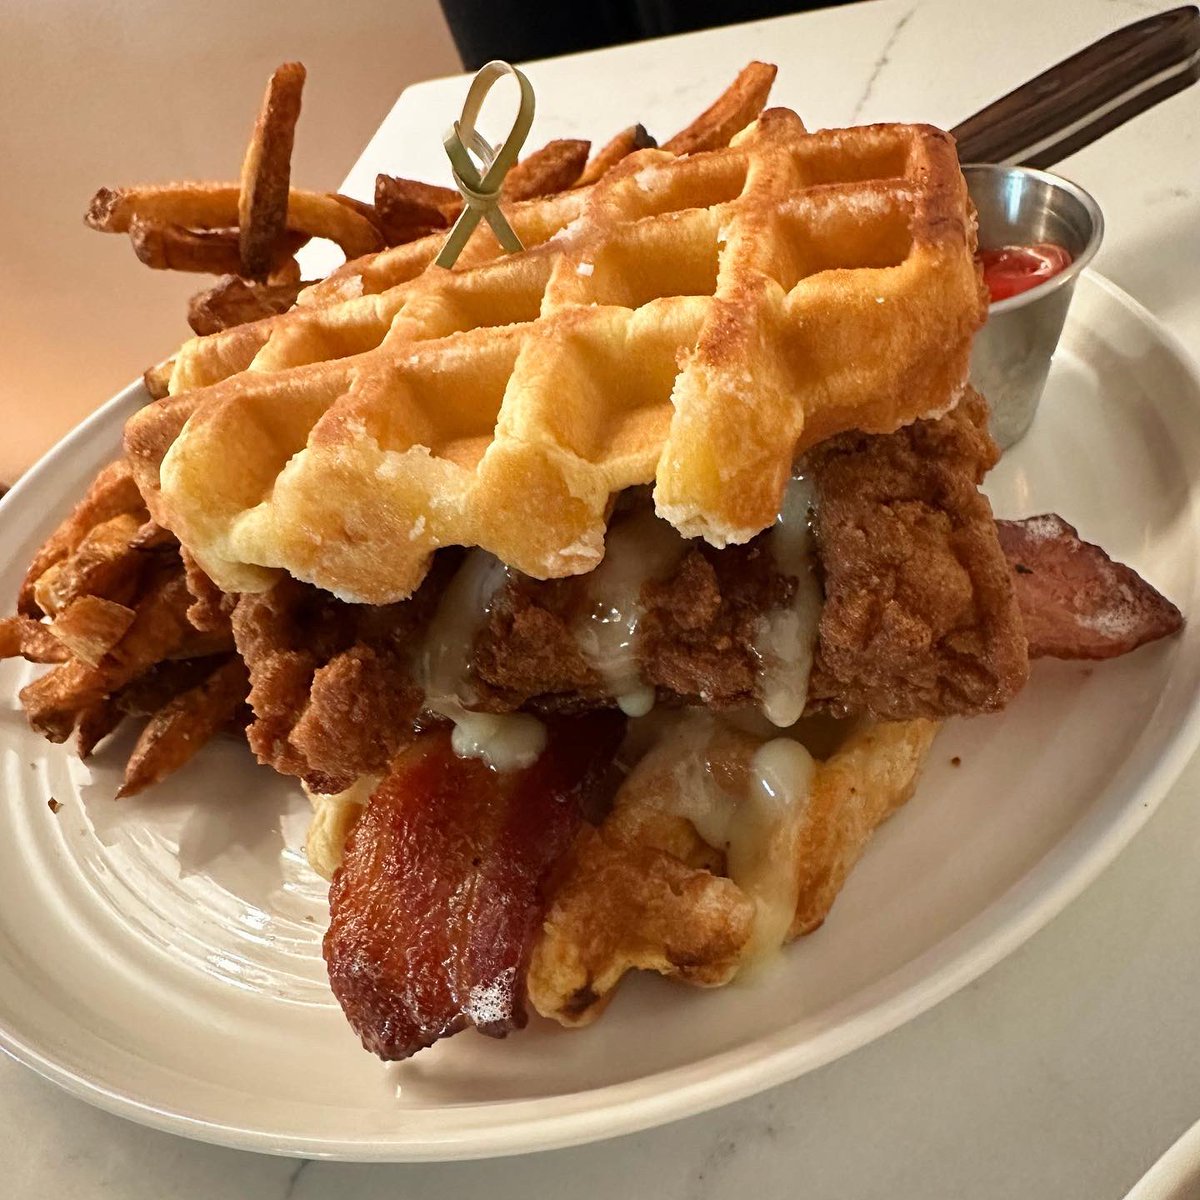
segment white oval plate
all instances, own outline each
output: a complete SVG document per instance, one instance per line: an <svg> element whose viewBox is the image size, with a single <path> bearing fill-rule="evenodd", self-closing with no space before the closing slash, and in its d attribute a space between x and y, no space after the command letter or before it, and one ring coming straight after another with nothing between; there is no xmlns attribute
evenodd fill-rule
<svg viewBox="0 0 1200 1200"><path fill-rule="evenodd" d="M14 1056L81 1097L154 1127L247 1149L353 1159L416 1160L509 1154L609 1137L688 1115L746 1096L824 1064L903 1023L981 974L1058 913L1119 852L1175 779L1198 740L1199 619L1178 638L1104 665L1038 663L1029 687L1003 716L951 723L939 738L916 799L881 831L821 930L787 951L773 971L718 992L693 991L651 977L629 980L604 1018L589 1031L568 1032L541 1021L503 1043L464 1033L403 1064L383 1065L360 1049L326 988L318 944L325 920L324 889L299 854L307 808L291 783L256 765L235 741L207 748L189 768L144 799L112 801L129 739L110 745L87 767L28 732L15 693L36 668L10 663L0 668L0 772L5 798L0 824L0 1043ZM1036 427L992 475L989 488L1000 516L1056 510L1156 583L1188 613L1198 614L1200 375L1147 312L1100 278L1084 276ZM117 445L122 419L143 397L136 387L115 399L47 456L0 506L0 594L11 596L31 551Z"/></svg>
<svg viewBox="0 0 1200 1200"><path fill-rule="evenodd" d="M1200 1122L1197 1122L1179 1138L1127 1195L1125 1200L1195 1200L1200 1194Z"/></svg>

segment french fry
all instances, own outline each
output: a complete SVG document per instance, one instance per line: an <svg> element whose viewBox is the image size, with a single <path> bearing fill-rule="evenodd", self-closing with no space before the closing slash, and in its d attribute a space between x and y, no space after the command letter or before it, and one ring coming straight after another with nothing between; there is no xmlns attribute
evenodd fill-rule
<svg viewBox="0 0 1200 1200"><path fill-rule="evenodd" d="M112 688L121 686L153 665L165 659L195 632L187 619L187 610L191 602L182 567L178 562L158 564L137 604L136 617L125 636L112 650L107 660Z"/></svg>
<svg viewBox="0 0 1200 1200"><path fill-rule="evenodd" d="M122 714L137 717L147 717L158 711L177 696L198 685L229 659L228 653L212 657L158 662L113 694L112 700Z"/></svg>
<svg viewBox="0 0 1200 1200"><path fill-rule="evenodd" d="M129 235L136 255L141 262L153 269L210 274L215 275L248 273L242 262L238 230L209 230L193 231L174 224L157 223L135 216L130 224ZM308 234L285 229L279 236L267 259L267 270L273 272L283 268L309 239Z"/></svg>
<svg viewBox="0 0 1200 1200"><path fill-rule="evenodd" d="M106 698L97 702L79 714L74 730L77 756L82 760L88 759L99 743L119 726L125 715L111 699Z"/></svg>
<svg viewBox="0 0 1200 1200"><path fill-rule="evenodd" d="M84 220L90 227L105 232L127 233L135 216L162 224L174 224L190 229L230 229L238 223L238 185L214 182L188 182L115 189L101 188L93 198ZM292 188L289 194L286 227L313 237L326 238L340 245L348 260L381 248L383 242L374 224L333 195Z"/></svg>
<svg viewBox="0 0 1200 1200"><path fill-rule="evenodd" d="M18 598L18 610L23 614L36 617L43 614L34 597L35 586L47 569L70 555L93 528L99 524L124 513L145 512L142 498L133 479L128 463L123 459L106 466L96 477L84 497L68 517L61 523L36 553L25 575Z"/></svg>
<svg viewBox="0 0 1200 1200"><path fill-rule="evenodd" d="M379 173L376 180L374 211L378 214L378 224L388 245L400 245L448 228L462 210L462 199L456 190ZM509 201L525 200L565 190L577 182L586 164L590 143L582 140L561 139L552 141L516 164L503 181L502 194Z"/></svg>
<svg viewBox="0 0 1200 1200"><path fill-rule="evenodd" d="M378 214L373 203L369 203L341 193L331 193L334 199L361 215L378 229L381 227Z"/></svg>
<svg viewBox="0 0 1200 1200"><path fill-rule="evenodd" d="M245 700L249 689L248 671L240 658L233 657L219 667L204 682L174 698L163 708L151 716L128 761L118 798L134 795L180 769L216 734L230 723Z"/></svg>
<svg viewBox="0 0 1200 1200"><path fill-rule="evenodd" d="M143 383L152 400L164 399L169 393L169 383L174 367L174 359L168 359L146 370L143 374Z"/></svg>
<svg viewBox="0 0 1200 1200"><path fill-rule="evenodd" d="M586 165L591 143L585 140L573 139L556 139L520 161L505 176L501 189L502 198L511 201L519 201L552 194L568 189L578 181Z"/></svg>
<svg viewBox="0 0 1200 1200"><path fill-rule="evenodd" d="M294 304L300 290L306 285L298 280L294 283L260 285L247 283L233 275L222 278L215 286L196 294L189 300L188 321L195 334L204 336L268 317L287 310Z"/></svg>
<svg viewBox="0 0 1200 1200"><path fill-rule="evenodd" d="M663 149L679 156L726 147L733 137L755 119L764 107L777 72L776 66L752 61L739 74L727 90L706 110L689 125L662 145Z"/></svg>
<svg viewBox="0 0 1200 1200"><path fill-rule="evenodd" d="M390 245L400 245L448 227L461 209L461 198L455 190L379 173L376 180L375 195L375 208L385 240Z"/></svg>
<svg viewBox="0 0 1200 1200"><path fill-rule="evenodd" d="M130 221L129 235L136 257L151 269L218 274L241 271L237 231L227 229L192 231L177 225L158 222L136 216Z"/></svg>
<svg viewBox="0 0 1200 1200"><path fill-rule="evenodd" d="M291 164L295 127L300 114L302 93L306 75L303 64L289 61L277 68L270 78L242 166L238 210L238 239L241 268L231 271L263 282L271 272L280 240L285 230L288 215Z"/></svg>
<svg viewBox="0 0 1200 1200"><path fill-rule="evenodd" d="M102 661L128 631L137 615L133 609L95 595L84 594L79 596L57 614L49 631L75 658L93 667L99 667Z"/></svg>
<svg viewBox="0 0 1200 1200"><path fill-rule="evenodd" d="M69 661L23 688L19 695L31 727L50 741L60 743L67 739L83 713L168 656L192 630L185 614L190 600L181 566L177 563L160 565L139 601L136 615L124 637L112 649L98 668L76 660Z"/></svg>
<svg viewBox="0 0 1200 1200"><path fill-rule="evenodd" d="M66 583L66 561L60 561L50 566L40 577L34 587L34 600L37 610L52 618L65 603Z"/></svg>
<svg viewBox="0 0 1200 1200"><path fill-rule="evenodd" d="M270 274L267 281L267 286L292 285L301 286L301 270L298 262L294 257L287 259L278 265Z"/></svg>
<svg viewBox="0 0 1200 1200"><path fill-rule="evenodd" d="M55 564L41 576L34 588L34 598L40 610L51 616L58 614L79 596L98 596L121 603L129 602L136 590L144 560L132 543L143 524L143 513L123 513L95 526L66 559Z"/></svg>
<svg viewBox="0 0 1200 1200"><path fill-rule="evenodd" d="M141 525L129 543L131 549L142 551L155 550L178 545L177 539L171 531L159 525L154 520L148 520Z"/></svg>
<svg viewBox="0 0 1200 1200"><path fill-rule="evenodd" d="M21 690L19 696L31 728L52 743L65 743L83 713L105 699L108 691L104 675L99 671L73 659L55 668Z"/></svg>
<svg viewBox="0 0 1200 1200"><path fill-rule="evenodd" d="M594 155L588 162L578 179L575 186L585 186L593 183L602 177L615 165L630 154L637 150L657 147L656 141L641 124L636 124L620 132Z"/></svg>
<svg viewBox="0 0 1200 1200"><path fill-rule="evenodd" d="M17 615L0 619L0 659L22 657L31 662L40 663L62 663L69 657L66 649L53 635L49 626L24 615Z"/></svg>
<svg viewBox="0 0 1200 1200"><path fill-rule="evenodd" d="M589 185L597 181L622 160L637 150L657 147L657 142L640 122L623 130L602 147L587 163L575 185L579 187Z"/></svg>
<svg viewBox="0 0 1200 1200"><path fill-rule="evenodd" d="M179 182L159 185L99 189L92 198L84 220L88 226L101 232L128 233L134 218L200 229L230 228L236 226L238 189L236 185L211 182Z"/></svg>

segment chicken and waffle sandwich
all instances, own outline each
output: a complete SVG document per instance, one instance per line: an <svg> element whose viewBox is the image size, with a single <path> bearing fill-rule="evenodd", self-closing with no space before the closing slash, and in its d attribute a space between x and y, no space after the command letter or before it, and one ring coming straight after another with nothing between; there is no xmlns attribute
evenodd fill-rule
<svg viewBox="0 0 1200 1200"><path fill-rule="evenodd" d="M1033 657L1111 658L1180 628L1175 607L1054 515L998 523L978 486L997 459L985 401L966 384L972 337L986 317L970 203L951 136L925 125L888 125L810 132L792 111L763 108L775 68L753 63L696 123L658 147L639 125L589 159L587 143L554 143L515 168L500 203L524 249L508 254L482 222L451 269L433 263L459 207L456 192L381 175L374 206L259 179L290 145L304 72L276 73L241 184L101 192L90 221L236 270L192 305L199 335L147 378L159 395L127 423L124 453L36 558L0 650L60 664L22 693L33 726L87 755L127 714L151 713L125 777L129 794L167 775L221 728L242 729L258 758L302 783L313 803L308 859L332 883L325 951L333 991L366 1048L399 1059L469 1025L497 1037L526 1023L527 1006L567 1026L594 1021L631 968L712 987L821 923L876 827L909 799L941 720L1001 710L1025 684ZM305 238L335 233L356 259L305 288L290 256Z"/></svg>

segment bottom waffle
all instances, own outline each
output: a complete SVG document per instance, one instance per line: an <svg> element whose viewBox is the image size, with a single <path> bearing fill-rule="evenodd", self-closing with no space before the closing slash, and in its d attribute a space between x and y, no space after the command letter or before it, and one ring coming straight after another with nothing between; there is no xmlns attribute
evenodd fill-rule
<svg viewBox="0 0 1200 1200"><path fill-rule="evenodd" d="M583 1026L598 1018L627 970L652 970L697 986L721 986L772 948L818 928L878 825L910 798L939 723L925 720L890 723L807 721L793 738L764 737L702 712L687 712L658 721L653 744L630 771L604 820L582 828L566 858L529 965L528 998L537 1012L568 1026ZM372 790L366 781L333 797L309 793L315 812L305 848L312 867L328 878L338 867L345 841ZM776 785L785 777L808 782L796 790Z"/></svg>

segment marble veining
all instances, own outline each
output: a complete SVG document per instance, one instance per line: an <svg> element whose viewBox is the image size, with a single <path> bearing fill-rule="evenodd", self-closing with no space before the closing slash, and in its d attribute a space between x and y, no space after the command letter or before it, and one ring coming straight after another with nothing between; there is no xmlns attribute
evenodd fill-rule
<svg viewBox="0 0 1200 1200"><path fill-rule="evenodd" d="M1176 185L1157 187L1145 193L1144 199L1147 206L1153 206L1176 200L1189 200L1193 194L1187 187Z"/></svg>
<svg viewBox="0 0 1200 1200"><path fill-rule="evenodd" d="M302 1159L294 1167L286 1181L286 1189L282 1195L281 1200L293 1200L305 1172L314 1165L314 1160Z"/></svg>
<svg viewBox="0 0 1200 1200"><path fill-rule="evenodd" d="M914 5L905 12L895 23L851 112L849 123L855 124L873 95L878 79L891 59L891 55L904 30L915 14L918 6Z"/></svg>

